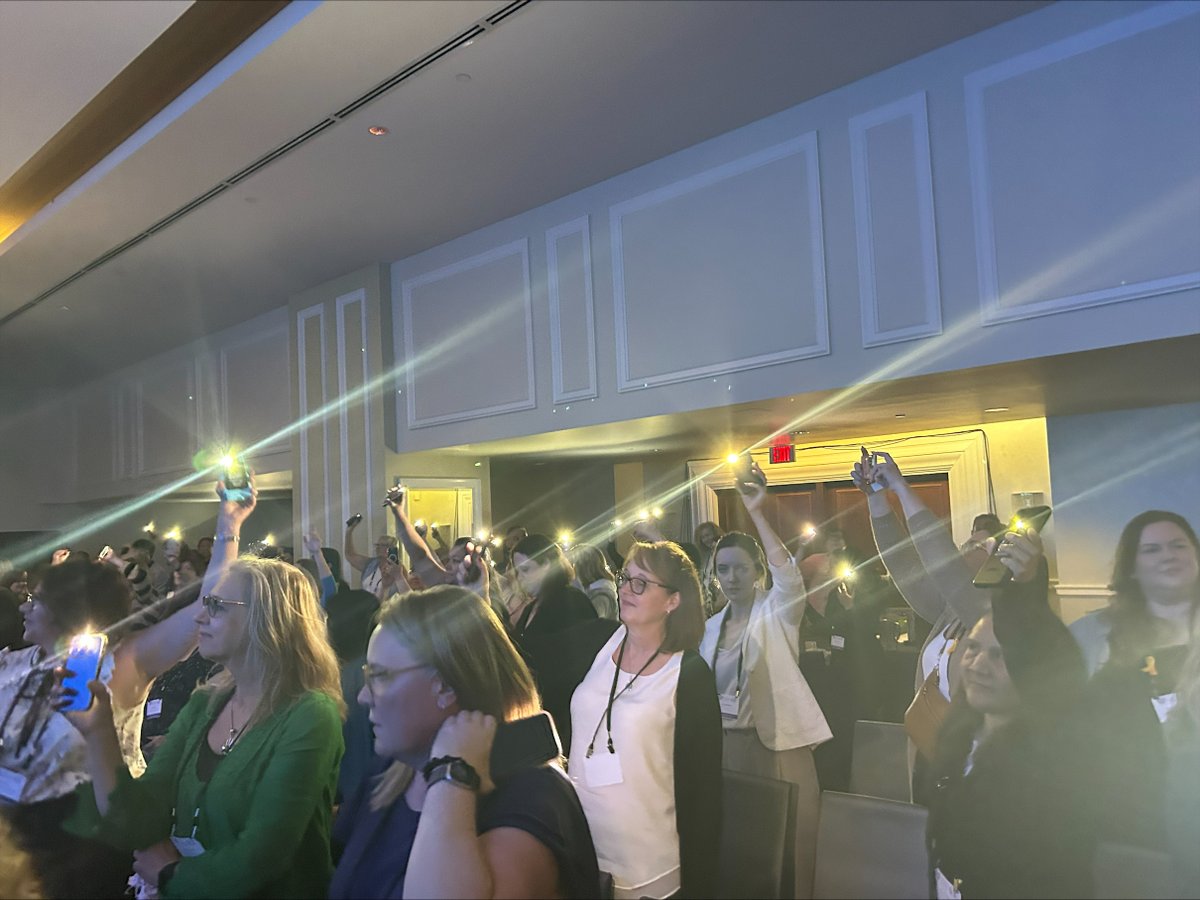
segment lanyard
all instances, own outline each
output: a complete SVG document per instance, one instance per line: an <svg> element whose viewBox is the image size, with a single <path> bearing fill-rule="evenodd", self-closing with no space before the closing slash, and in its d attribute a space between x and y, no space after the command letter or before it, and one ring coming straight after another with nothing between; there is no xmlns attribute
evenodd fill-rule
<svg viewBox="0 0 1200 900"><path fill-rule="evenodd" d="M616 700L631 688L633 684L645 671L662 651L661 645L654 653L633 676L619 693L616 689L628 635L622 638L607 705L605 712L598 721L585 756L589 758L593 755L595 742L601 724L607 722L607 746L609 754L616 753L612 735L612 710Z"/></svg>
<svg viewBox="0 0 1200 900"><path fill-rule="evenodd" d="M746 620L739 646L739 652L734 694L735 698L740 698L740 693L743 674L745 650L749 619ZM731 614L731 607L727 606L721 621L711 667L715 673L716 665L728 619Z"/></svg>

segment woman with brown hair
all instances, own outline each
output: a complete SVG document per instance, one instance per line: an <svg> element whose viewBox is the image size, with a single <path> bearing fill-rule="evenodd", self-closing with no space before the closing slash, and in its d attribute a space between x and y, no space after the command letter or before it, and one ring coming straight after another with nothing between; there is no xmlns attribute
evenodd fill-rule
<svg viewBox="0 0 1200 900"><path fill-rule="evenodd" d="M675 543L634 544L618 577L621 623L601 649L571 700L572 735L569 769L592 831L601 869L612 875L616 897L708 896L715 888L720 818L722 730L713 674L696 651L705 629L701 593L695 566Z"/></svg>

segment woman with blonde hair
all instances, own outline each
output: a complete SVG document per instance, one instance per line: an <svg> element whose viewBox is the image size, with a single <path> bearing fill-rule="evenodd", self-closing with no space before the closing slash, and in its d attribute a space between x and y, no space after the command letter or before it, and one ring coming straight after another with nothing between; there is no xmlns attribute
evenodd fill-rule
<svg viewBox="0 0 1200 900"><path fill-rule="evenodd" d="M197 615L200 654L225 669L196 692L175 721L143 776L135 780L121 760L107 692L99 682L90 683L94 701L90 710L66 714L85 737L92 790L80 793L80 807L70 824L80 832L134 853L135 885L167 897L226 896L319 896L325 892L332 870L329 841L334 791L342 748L341 720L344 713L336 658L328 642L324 618L311 582L298 568L276 560L242 558L223 573Z"/></svg>
<svg viewBox="0 0 1200 900"><path fill-rule="evenodd" d="M567 552L567 557L575 571L574 586L585 592L600 618L614 620L619 619L615 579L603 553L595 546L583 542L571 547Z"/></svg>
<svg viewBox="0 0 1200 900"><path fill-rule="evenodd" d="M392 598L381 607L379 623L370 639L359 701L369 708L377 755L392 761L386 770L340 810L334 841L344 847L329 893L330 898L471 897L593 897L598 887L598 873L587 825L572 786L554 765L528 766L496 784L491 777L490 754L497 725L537 714L541 703L531 675L487 601L465 588L445 585Z"/></svg>

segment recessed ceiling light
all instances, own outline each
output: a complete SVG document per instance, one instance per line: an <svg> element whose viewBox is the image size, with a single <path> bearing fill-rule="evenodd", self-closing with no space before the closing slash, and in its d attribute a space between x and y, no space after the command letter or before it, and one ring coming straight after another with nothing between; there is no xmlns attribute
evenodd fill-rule
<svg viewBox="0 0 1200 900"><path fill-rule="evenodd" d="M390 130L386 127L381 125L376 125L368 128L369 133L374 136L383 136L388 134Z"/></svg>
<svg viewBox="0 0 1200 900"><path fill-rule="evenodd" d="M464 45L466 47L472 46L474 43L474 39L473 39L466 41Z"/></svg>
<svg viewBox="0 0 1200 900"><path fill-rule="evenodd" d="M895 413L895 418L905 418L907 414L903 413L897 413L896 415Z"/></svg>
<svg viewBox="0 0 1200 900"><path fill-rule="evenodd" d="M997 407L985 408L984 413L995 413L1004 412L1009 410L1009 408L1003 406L1001 407Z"/></svg>
<svg viewBox="0 0 1200 900"><path fill-rule="evenodd" d="M69 306L64 305L60 307L62 311L70 311L70 310Z"/></svg>
<svg viewBox="0 0 1200 900"><path fill-rule="evenodd" d="M456 74L456 80L463 83L471 81L471 75L464 72Z"/></svg>

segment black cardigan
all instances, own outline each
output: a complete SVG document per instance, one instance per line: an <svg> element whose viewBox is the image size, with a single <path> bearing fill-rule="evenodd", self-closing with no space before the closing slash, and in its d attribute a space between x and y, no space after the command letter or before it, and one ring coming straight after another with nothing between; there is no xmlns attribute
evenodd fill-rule
<svg viewBox="0 0 1200 900"><path fill-rule="evenodd" d="M697 652L690 650L683 653L676 697L676 716L674 740L674 781L677 829L680 847L681 875L680 897L713 897L717 888L722 789L722 728L714 675ZM570 699L597 656L621 623L597 619L548 636L526 635L525 654L538 679L546 710L563 709L565 718L555 717L565 749L570 752Z"/></svg>

